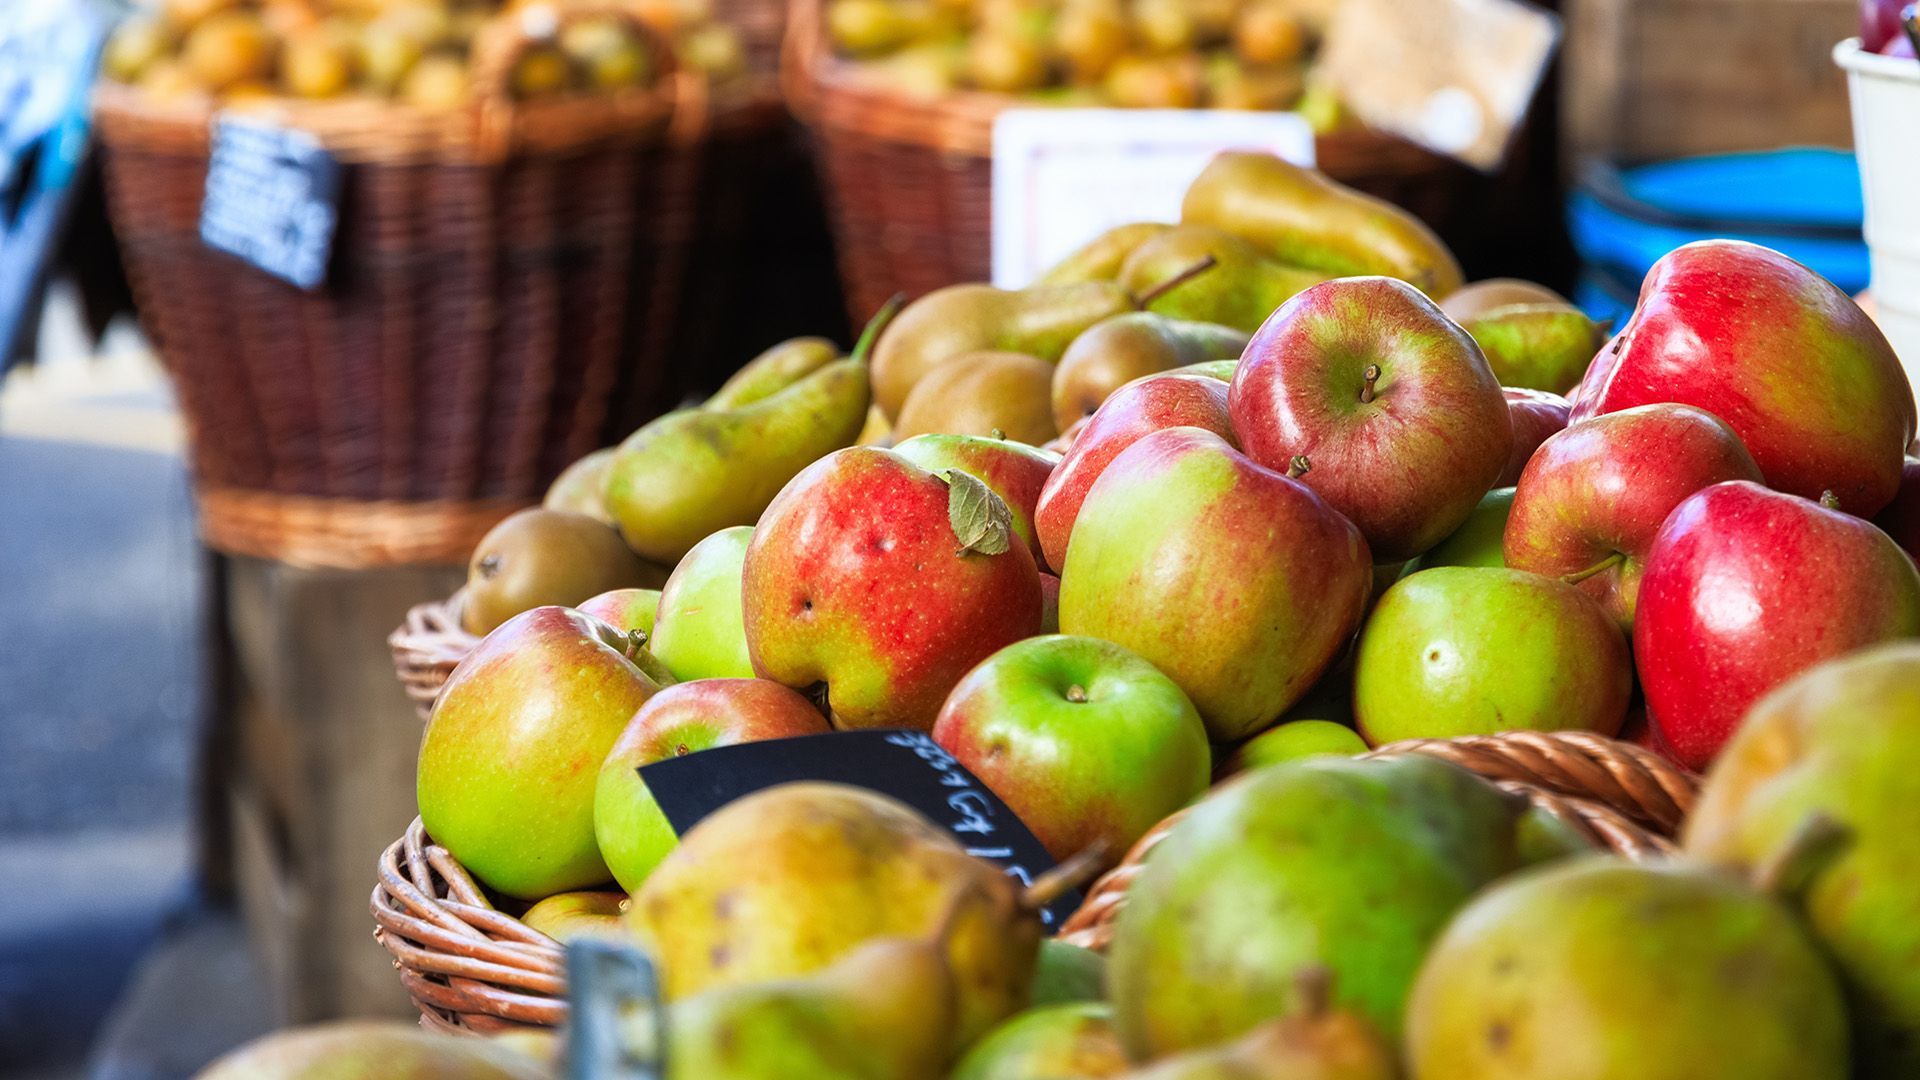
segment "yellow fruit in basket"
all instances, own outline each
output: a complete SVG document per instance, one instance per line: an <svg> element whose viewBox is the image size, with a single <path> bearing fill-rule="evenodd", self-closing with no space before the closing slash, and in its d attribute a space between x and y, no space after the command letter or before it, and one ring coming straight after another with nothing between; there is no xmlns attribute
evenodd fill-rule
<svg viewBox="0 0 1920 1080"><path fill-rule="evenodd" d="M260 9L261 22L274 37L282 39L313 29L321 23L321 14L309 0L265 0Z"/></svg>
<svg viewBox="0 0 1920 1080"><path fill-rule="evenodd" d="M515 96L524 99L556 94L569 88L572 83L572 65L566 55L554 46L535 46L525 52L513 66L510 82Z"/></svg>
<svg viewBox="0 0 1920 1080"><path fill-rule="evenodd" d="M1198 32L1188 0L1135 0L1133 10L1135 35L1149 52L1174 53L1191 49L1196 43Z"/></svg>
<svg viewBox="0 0 1920 1080"><path fill-rule="evenodd" d="M999 93L1015 93L1038 88L1045 83L1047 76L1046 58L1039 47L1018 37L995 33L982 33L975 36L968 48L966 70L969 81L978 88Z"/></svg>
<svg viewBox="0 0 1920 1080"><path fill-rule="evenodd" d="M1280 111L1292 108L1302 94L1304 81L1299 70L1292 68L1271 68L1253 69L1242 66L1229 57L1222 56L1209 63L1207 70L1207 102L1212 108L1254 111Z"/></svg>
<svg viewBox="0 0 1920 1080"><path fill-rule="evenodd" d="M448 1080L547 1080L552 1074L540 1062L503 1043L464 1036L425 1032L413 1023L350 1021L287 1030L261 1038L229 1053L198 1074L196 1080L354 1080Z"/></svg>
<svg viewBox="0 0 1920 1080"><path fill-rule="evenodd" d="M1021 39L1037 45L1044 45L1051 39L1057 14L1055 6L1043 0L982 0L977 19L978 31Z"/></svg>
<svg viewBox="0 0 1920 1080"><path fill-rule="evenodd" d="M1236 17L1244 5L1244 0L1187 0L1187 4L1195 29L1197 39L1203 44L1212 44L1226 41L1230 37Z"/></svg>
<svg viewBox="0 0 1920 1080"><path fill-rule="evenodd" d="M168 27L158 19L136 16L123 22L117 27L102 53L102 70L109 78L122 82L134 82L151 66L167 54L172 47L172 35Z"/></svg>
<svg viewBox="0 0 1920 1080"><path fill-rule="evenodd" d="M1307 29L1285 4L1271 1L1250 4L1241 11L1233 26L1234 50L1246 63L1260 65L1281 65L1294 63L1305 57L1308 41Z"/></svg>
<svg viewBox="0 0 1920 1080"><path fill-rule="evenodd" d="M1081 82L1098 81L1131 45L1130 30L1124 15L1116 5L1098 0L1084 0L1064 8L1055 26L1055 46L1074 80Z"/></svg>
<svg viewBox="0 0 1920 1080"><path fill-rule="evenodd" d="M172 59L161 59L149 65L135 83L146 95L160 101L173 101L194 96L204 92L182 63Z"/></svg>
<svg viewBox="0 0 1920 1080"><path fill-rule="evenodd" d="M424 52L420 43L395 27L376 20L361 31L359 42L359 64L363 80L370 90L382 94L393 94L410 69L420 60Z"/></svg>
<svg viewBox="0 0 1920 1080"><path fill-rule="evenodd" d="M300 97L325 98L343 94L352 81L354 57L349 45L336 34L325 28L316 28L289 39L284 46L281 63L281 83L289 93Z"/></svg>
<svg viewBox="0 0 1920 1080"><path fill-rule="evenodd" d="M409 0L386 7L375 21L412 39L425 50L452 40L453 14L442 4L429 0Z"/></svg>
<svg viewBox="0 0 1920 1080"><path fill-rule="evenodd" d="M205 88L220 90L244 81L264 79L270 71L273 58L273 42L256 16L250 13L234 11L216 14L199 23L187 34L182 51L182 60L191 76Z"/></svg>
<svg viewBox="0 0 1920 1080"><path fill-rule="evenodd" d="M249 79L231 84L223 91L222 98L229 106L277 99L280 95L276 87L264 80Z"/></svg>
<svg viewBox="0 0 1920 1080"><path fill-rule="evenodd" d="M874 55L889 51L904 43L911 29L890 0L832 0L826 11L828 36L838 51L855 56Z"/></svg>
<svg viewBox="0 0 1920 1080"><path fill-rule="evenodd" d="M1116 62L1103 82L1103 89L1115 105L1131 108L1194 108L1201 101L1201 79L1192 56L1159 57L1128 55Z"/></svg>
<svg viewBox="0 0 1920 1080"><path fill-rule="evenodd" d="M1316 135L1324 135L1341 130L1349 126L1349 118L1335 91L1323 81L1308 79L1302 94L1293 108L1309 123Z"/></svg>
<svg viewBox="0 0 1920 1080"><path fill-rule="evenodd" d="M469 84L467 66L461 56L443 51L424 56L407 74L400 85L398 97L407 105L428 111L447 111L460 108L467 103Z"/></svg>
<svg viewBox="0 0 1920 1080"><path fill-rule="evenodd" d="M194 25L216 13L237 7L240 0L164 0L162 11L166 21L176 28L184 29Z"/></svg>
<svg viewBox="0 0 1920 1080"><path fill-rule="evenodd" d="M898 93L929 98L949 93L957 87L966 61L966 44L962 41L940 41L910 46L892 55L863 66L863 73Z"/></svg>
<svg viewBox="0 0 1920 1080"><path fill-rule="evenodd" d="M690 69L704 73L717 83L745 73L748 65L745 45L734 28L726 24L714 22L697 27L683 35L677 43L681 62Z"/></svg>

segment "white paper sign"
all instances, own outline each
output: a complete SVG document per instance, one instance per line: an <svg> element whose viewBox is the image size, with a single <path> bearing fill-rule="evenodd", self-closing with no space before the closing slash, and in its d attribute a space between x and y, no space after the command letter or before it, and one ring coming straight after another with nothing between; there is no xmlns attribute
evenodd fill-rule
<svg viewBox="0 0 1920 1080"><path fill-rule="evenodd" d="M1184 190L1214 156L1225 150L1262 150L1300 165L1314 165L1314 135L1306 121L1294 113L1211 110L1013 109L999 114L993 132L992 220L992 276L994 285L1008 288L1026 286L1056 262L1112 226L1143 221L1177 222Z"/></svg>

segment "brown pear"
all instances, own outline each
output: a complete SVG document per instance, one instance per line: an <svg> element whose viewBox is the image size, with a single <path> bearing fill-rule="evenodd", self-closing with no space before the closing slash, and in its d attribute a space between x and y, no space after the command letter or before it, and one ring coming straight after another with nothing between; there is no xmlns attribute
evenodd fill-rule
<svg viewBox="0 0 1920 1080"><path fill-rule="evenodd" d="M665 572L634 555L612 527L585 514L534 507L509 516L483 538L471 557L461 620L470 633L485 634L519 613L545 605L571 606L617 588L657 588L665 581Z"/></svg>
<svg viewBox="0 0 1920 1080"><path fill-rule="evenodd" d="M994 436L1038 446L1058 435L1050 400L1054 367L1035 357L1017 352L979 352L964 355L929 372L910 392L894 426L893 437L897 442L923 433Z"/></svg>
<svg viewBox="0 0 1920 1080"><path fill-rule="evenodd" d="M1129 312L1104 320L1077 338L1053 371L1051 389L1054 422L1061 431L1096 410L1115 389L1136 378L1196 363L1223 359L1236 360L1247 345L1247 334L1225 326L1171 318L1151 312Z"/></svg>

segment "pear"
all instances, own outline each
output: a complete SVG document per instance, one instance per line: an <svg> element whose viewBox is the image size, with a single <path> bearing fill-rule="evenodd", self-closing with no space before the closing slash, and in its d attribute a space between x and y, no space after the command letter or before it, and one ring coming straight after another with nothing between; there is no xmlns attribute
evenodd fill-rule
<svg viewBox="0 0 1920 1080"><path fill-rule="evenodd" d="M1194 807L1144 864L1118 917L1109 953L1108 984L1119 1030L1134 1057L1145 1059L1229 1041L1274 1018L1310 1011L1301 974L1323 968L1331 978L1337 1007L1353 1012L1390 1040L1399 1034L1405 996L1424 953L1449 919L1482 885L1522 865L1516 836L1525 805L1463 770L1428 756L1382 759L1307 758L1264 767L1234 780Z"/></svg>
<svg viewBox="0 0 1920 1080"><path fill-rule="evenodd" d="M1224 1046L1199 1049L1166 1058L1138 1071L1126 1074L1127 1080L1396 1080L1401 1075L1394 1050L1375 1030L1352 1013L1333 1010L1328 999L1328 982L1323 971L1310 969L1301 975L1301 1009L1296 1013L1260 1025L1241 1038Z"/></svg>
<svg viewBox="0 0 1920 1080"><path fill-rule="evenodd" d="M784 389L735 409L693 409L670 413L642 427L622 444L607 476L605 503L630 547L644 557L674 564L697 542L722 528L753 524L784 485L808 465L828 453L853 444L865 423L870 402L867 355L893 310L890 306L868 327L852 356L822 366Z"/></svg>
<svg viewBox="0 0 1920 1080"><path fill-rule="evenodd" d="M1229 152L1217 155L1188 189L1183 201L1182 223L1211 225L1248 239L1270 256L1288 264L1325 271L1331 276L1384 275L1403 279L1431 296L1444 296L1460 288L1462 277L1457 260L1429 227L1403 209L1345 186L1319 172L1294 165L1265 153Z"/></svg>
<svg viewBox="0 0 1920 1080"><path fill-rule="evenodd" d="M1142 243L1124 263L1118 280L1129 289L1145 288L1211 256L1215 267L1195 280L1165 291L1148 305L1149 310L1175 318L1224 325L1249 333L1257 329L1275 309L1299 292L1332 276L1327 272L1283 264L1244 239L1209 225L1184 224Z"/></svg>
<svg viewBox="0 0 1920 1080"><path fill-rule="evenodd" d="M667 1018L667 1080L941 1080L950 1051L958 1001L954 977L940 942L888 937L866 943L828 967L810 975L714 989L672 1005ZM645 1046L650 1035L636 1018L629 1041Z"/></svg>
<svg viewBox="0 0 1920 1080"><path fill-rule="evenodd" d="M1806 882L1798 899L1812 933L1838 968L1852 1007L1857 1077L1884 1080L1920 1076L1920 906L1912 875L1920 860L1920 832L1912 828L1920 793L1920 643L1904 642L1874 648L1810 669L1757 703L1712 768L1683 838L1687 854L1739 870L1762 867L1813 812L1851 829L1851 842Z"/></svg>
<svg viewBox="0 0 1920 1080"><path fill-rule="evenodd" d="M950 835L903 804L864 789L810 781L769 788L730 803L692 828L637 892L627 915L629 928L659 961L668 999L818 971L872 939L939 932L960 988L955 1050L1026 1004L1042 927L1013 881L992 865L968 855Z"/></svg>
<svg viewBox="0 0 1920 1080"><path fill-rule="evenodd" d="M231 1052L197 1074L196 1080L465 1080L552 1080L557 1074L537 1060L491 1040L427 1033L411 1023L358 1021L289 1030L270 1035Z"/></svg>
<svg viewBox="0 0 1920 1080"><path fill-rule="evenodd" d="M1095 1002L1079 1002L1034 1008L1009 1019L976 1043L957 1063L949 1080L1056 1080L1063 1077L1084 1080L1119 1076L1129 1068L1129 1061L1114 1030L1109 1006Z"/></svg>
<svg viewBox="0 0 1920 1080"><path fill-rule="evenodd" d="M1033 356L1012 352L981 352L962 355L926 373L909 394L893 426L892 437L900 442L922 434L990 436L1038 446L1058 435L1049 402L1054 366Z"/></svg>
<svg viewBox="0 0 1920 1080"><path fill-rule="evenodd" d="M1052 373L1051 390L1054 423L1062 430L1096 410L1115 389L1134 379L1179 367L1225 358L1236 360L1247 345L1247 334L1224 326L1175 318L1149 311L1118 314L1088 329L1071 344ZM1197 282L1184 285L1173 293L1203 287Z"/></svg>
<svg viewBox="0 0 1920 1080"><path fill-rule="evenodd" d="M959 356L986 351L1025 353L1049 364L1056 362L1074 338L1101 319L1138 307L1132 295L1111 281L1092 281L1058 285L1043 285L1012 291L983 284L960 284L936 290L909 304L880 338L872 359L873 398L890 418L897 420L911 390L929 371Z"/></svg>
<svg viewBox="0 0 1920 1080"><path fill-rule="evenodd" d="M1128 257L1143 243L1171 229L1172 225L1156 222L1143 222L1121 225L1110 229L1063 259L1041 275L1038 283L1042 285L1061 285L1086 282L1117 280L1122 266Z"/></svg>
<svg viewBox="0 0 1920 1080"><path fill-rule="evenodd" d="M1520 305L1550 305L1571 306L1571 302L1559 293L1540 284L1516 278L1491 278L1466 284L1438 301L1441 310L1456 322L1463 324L1470 319L1499 308Z"/></svg>
<svg viewBox="0 0 1920 1080"><path fill-rule="evenodd" d="M1846 1014L1837 980L1792 914L1772 897L1737 877L1687 863L1637 864L1598 854L1558 862L1490 889L1459 914L1423 965L1408 1006L1406 1054L1414 1080L1587 1080L1618 1077L1639 1080L1837 1080L1848 1074Z"/></svg>
<svg viewBox="0 0 1920 1080"><path fill-rule="evenodd" d="M1075 1002L1100 1001L1104 999L1105 959L1100 953L1053 938L1041 942L1031 992L1031 1002L1034 1007Z"/></svg>
<svg viewBox="0 0 1920 1080"><path fill-rule="evenodd" d="M1578 385L1592 360L1611 334L1612 321L1595 321L1568 303L1506 305L1461 319L1459 323L1477 341L1501 385L1565 394Z"/></svg>
<svg viewBox="0 0 1920 1080"><path fill-rule="evenodd" d="M735 409L763 400L790 386L801 378L832 362L840 356L838 348L824 337L800 337L781 342L764 351L737 371L703 404L705 408L724 411Z"/></svg>
<svg viewBox="0 0 1920 1080"><path fill-rule="evenodd" d="M603 499L607 474L618 451L610 446L588 454L567 467L547 490L542 504L545 508L580 513L610 524L612 519Z"/></svg>
<svg viewBox="0 0 1920 1080"><path fill-rule="evenodd" d="M893 441L892 424L884 412L876 405L870 405L865 422L856 439L856 445L867 446L890 446Z"/></svg>
<svg viewBox="0 0 1920 1080"><path fill-rule="evenodd" d="M462 623L470 633L484 635L519 613L545 605L572 606L613 589L658 587L665 579L658 569L637 558L610 526L585 514L533 507L509 516L486 534L472 554L462 609Z"/></svg>

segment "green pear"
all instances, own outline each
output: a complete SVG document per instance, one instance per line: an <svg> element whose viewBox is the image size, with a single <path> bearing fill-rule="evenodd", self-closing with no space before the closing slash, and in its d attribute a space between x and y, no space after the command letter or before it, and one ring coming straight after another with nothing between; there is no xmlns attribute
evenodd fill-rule
<svg viewBox="0 0 1920 1080"><path fill-rule="evenodd" d="M938 1080L949 1055L957 1009L954 976L938 943L903 938L870 941L829 966L810 975L714 989L671 1005L667 1018L666 1080ZM653 1033L644 1028L644 1013L629 1020L630 1041L644 1049Z"/></svg>
<svg viewBox="0 0 1920 1080"><path fill-rule="evenodd" d="M861 354L824 366L771 396L733 410L692 409L670 413L642 427L622 444L607 477L606 504L629 546L645 558L676 564L696 542L722 528L753 523L787 481L820 456L852 444L864 425L869 401L867 365Z"/></svg>
<svg viewBox="0 0 1920 1080"><path fill-rule="evenodd" d="M1536 869L1490 889L1463 910L1434 947L1417 977L1407 1012L1406 1057L1417 1080L1808 1080L1848 1076L1846 1015L1837 981L1793 915L1772 897L1733 876L1682 863L1647 865L1597 853Z"/></svg>
<svg viewBox="0 0 1920 1080"><path fill-rule="evenodd" d="M1297 1013L1264 1023L1232 1043L1179 1053L1126 1075L1126 1080L1397 1080L1401 1076L1394 1049L1373 1028L1352 1013L1332 1009L1327 999L1327 981L1322 972L1310 971L1301 976L1303 1004Z"/></svg>
<svg viewBox="0 0 1920 1080"><path fill-rule="evenodd" d="M1754 706L1711 770L1683 839L1687 854L1740 870L1764 866L1811 814L1821 814L1851 831L1851 842L1807 882L1797 898L1813 934L1837 967L1852 1008L1856 1077L1880 1080L1920 1076L1920 908L1920 891L1913 886L1914 867L1920 866L1920 832L1912 827L1920 789L1920 644L1906 642L1869 649L1816 667L1785 684Z"/></svg>
<svg viewBox="0 0 1920 1080"><path fill-rule="evenodd" d="M1052 372L1051 396L1054 419L1060 431L1095 411L1113 391L1134 379L1168 370L1225 358L1236 361L1248 342L1245 333L1223 326L1171 317L1151 311L1122 313L1098 323L1075 339ZM1173 293L1200 287L1196 281L1174 289Z"/></svg>
<svg viewBox="0 0 1920 1080"><path fill-rule="evenodd" d="M628 926L661 965L664 989L669 999L818 971L875 938L939 934L959 985L956 1050L1026 1004L1042 927L1014 882L992 865L968 855L952 836L901 803L863 789L827 783L790 783L754 793L730 803L692 828L645 880L628 911Z"/></svg>
<svg viewBox="0 0 1920 1080"><path fill-rule="evenodd" d="M1065 258L1041 275L1038 284L1057 285L1116 280L1127 257L1143 243L1174 227L1165 223L1144 222L1121 225L1108 230Z"/></svg>
<svg viewBox="0 0 1920 1080"><path fill-rule="evenodd" d="M1020 352L1049 363L1056 363L1074 338L1104 318L1139 307L1131 294L1114 282L1093 281L1062 285L1043 285L1012 291L983 284L959 284L936 290L907 305L880 338L874 352L872 370L873 397L889 418L898 419L908 394L926 373L956 357L979 352Z"/></svg>
<svg viewBox="0 0 1920 1080"><path fill-rule="evenodd" d="M1100 953L1050 937L1042 942L1039 950L1031 993L1031 1004L1036 1007L1074 1002L1091 1002L1104 1000L1105 960Z"/></svg>
<svg viewBox="0 0 1920 1080"><path fill-rule="evenodd" d="M1311 758L1265 767L1233 780L1199 803L1154 851L1130 886L1108 953L1108 984L1119 1029L1130 1052L1139 1060L1226 1042L1269 1020L1311 1011L1302 976L1322 968L1332 980L1334 1006L1354 1013L1390 1040L1399 1037L1405 996L1425 951L1457 909L1487 883L1521 865L1516 833L1525 806L1459 767L1428 756L1407 755L1382 759Z"/></svg>
<svg viewBox="0 0 1920 1080"><path fill-rule="evenodd" d="M1451 534L1426 552L1407 562L1402 573L1409 575L1424 569L1446 566L1505 568L1503 545L1506 524L1512 508L1515 488L1503 486L1485 494L1465 521Z"/></svg>
<svg viewBox="0 0 1920 1080"><path fill-rule="evenodd" d="M1324 271L1288 265L1271 257L1247 240L1209 225L1183 224L1139 245L1123 266L1118 281L1129 289L1143 290L1211 256L1214 267L1191 281L1169 289L1150 302L1148 310L1174 318L1228 326L1249 334L1258 329L1271 313L1292 296L1333 276Z"/></svg>
<svg viewBox="0 0 1920 1080"><path fill-rule="evenodd" d="M1503 306L1468 318L1460 324L1481 347L1492 370L1503 386L1530 388L1564 395L1578 385L1590 364L1610 335L1612 322L1593 320L1570 304L1541 303Z"/></svg>
<svg viewBox="0 0 1920 1080"><path fill-rule="evenodd" d="M1430 228L1407 211L1341 184L1315 170L1299 167L1265 153L1230 152L1217 155L1188 189L1183 201L1182 224L1210 225L1242 237L1285 264L1324 271L1331 276L1383 275L1403 279L1431 297L1443 297L1459 289L1463 281L1458 261Z"/></svg>
<svg viewBox="0 0 1920 1080"><path fill-rule="evenodd" d="M555 1072L509 1047L488 1040L425 1032L413 1023L353 1021L287 1030L261 1038L225 1055L197 1075L196 1080L480 1080L554 1080Z"/></svg>
<svg viewBox="0 0 1920 1080"><path fill-rule="evenodd" d="M1374 745L1410 738L1438 738L1516 730L1584 730L1612 736L1623 724L1632 686L1632 661L1625 635L1594 598L1561 580L1509 569L1481 567L1439 567L1402 578L1380 599L1361 634L1356 661L1353 702L1357 727Z"/></svg>
<svg viewBox="0 0 1920 1080"><path fill-rule="evenodd" d="M734 373L704 404L706 409L723 411L740 408L768 398L792 385L800 379L839 358L839 350L830 340L818 337L800 337L781 342L764 351Z"/></svg>
<svg viewBox="0 0 1920 1080"><path fill-rule="evenodd" d="M1461 324L1495 309L1519 305L1544 304L1570 306L1570 301L1560 293L1534 282L1513 278L1494 278L1473 281L1437 300L1439 306L1448 317Z"/></svg>
<svg viewBox="0 0 1920 1080"><path fill-rule="evenodd" d="M1079 1002L1034 1008L1013 1017L986 1035L961 1058L950 1075L950 1080L1091 1080L1122 1075L1130 1063L1114 1030L1109 1006L1095 1002Z"/></svg>
<svg viewBox="0 0 1920 1080"><path fill-rule="evenodd" d="M567 467L547 490L542 505L548 509L580 513L611 524L612 519L604 501L606 476L616 454L616 448L608 447L588 454Z"/></svg>
<svg viewBox="0 0 1920 1080"><path fill-rule="evenodd" d="M675 568L662 591L650 650L681 681L712 678L745 678L754 676L742 624L741 576L745 553L753 533L751 525L723 529L698 542Z"/></svg>

